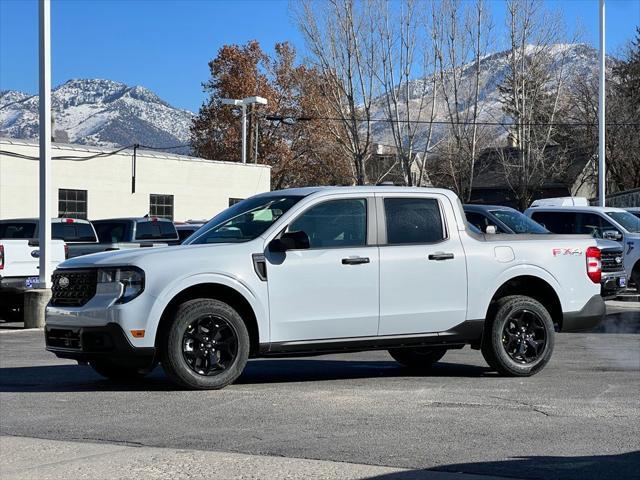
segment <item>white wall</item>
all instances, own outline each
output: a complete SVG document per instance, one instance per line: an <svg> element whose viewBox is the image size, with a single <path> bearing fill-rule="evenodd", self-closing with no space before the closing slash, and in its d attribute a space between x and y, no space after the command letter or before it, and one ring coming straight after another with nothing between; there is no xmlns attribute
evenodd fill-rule
<svg viewBox="0 0 640 480"><path fill-rule="evenodd" d="M228 206L229 198L245 198L270 189L270 167L262 165L244 165L240 163L211 161L178 155L167 155L137 150L136 194L131 194L132 150L127 150L115 155L82 161L64 160L52 160L52 188L51 195L53 215L58 215L58 188L88 190L88 219L96 219L123 216L143 216L149 212L149 197L151 193L174 195L174 220L181 221L189 219L208 219ZM38 216L38 161L11 157L0 153L0 218L33 217ZM53 144L52 156L79 156L86 157L115 149ZM1 139L0 150L38 157L38 144L34 141Z"/></svg>

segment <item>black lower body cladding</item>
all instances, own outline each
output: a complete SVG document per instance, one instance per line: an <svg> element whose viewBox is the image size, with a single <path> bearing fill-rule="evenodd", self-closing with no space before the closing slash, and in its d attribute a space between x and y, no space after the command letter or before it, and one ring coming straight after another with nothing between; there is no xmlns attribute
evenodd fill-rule
<svg viewBox="0 0 640 480"><path fill-rule="evenodd" d="M563 313L562 332L577 332L590 330L596 327L604 318L606 314L606 307L603 298L599 295L594 295L586 304L582 309L576 312Z"/></svg>

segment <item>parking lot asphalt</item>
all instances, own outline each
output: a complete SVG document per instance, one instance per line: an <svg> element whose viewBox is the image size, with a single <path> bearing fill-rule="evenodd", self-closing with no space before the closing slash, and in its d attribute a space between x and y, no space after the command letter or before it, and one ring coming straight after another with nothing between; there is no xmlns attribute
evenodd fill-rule
<svg viewBox="0 0 640 480"><path fill-rule="evenodd" d="M468 349L450 351L429 375L414 375L399 367L384 351L318 357L252 360L238 383L220 391L176 391L158 367L146 380L135 384L114 383L102 379L90 369L55 357L44 350L42 331L0 331L0 435L149 448L186 449L208 455L215 453L248 466L233 455L240 454L254 458L309 459L333 463L317 463L318 478L346 478L345 469L335 469L336 461L356 465L389 467L389 471L363 470L353 478L437 478L429 475L442 472L534 479L640 478L640 310L631 305L610 305L608 319L595 333L559 334L551 363L539 374L529 378L502 378L488 370L479 352ZM42 455L56 450L34 448L33 456L42 462ZM297 478L283 468L281 478ZM0 470L10 468L3 456ZM208 464L217 472L214 456Z"/></svg>

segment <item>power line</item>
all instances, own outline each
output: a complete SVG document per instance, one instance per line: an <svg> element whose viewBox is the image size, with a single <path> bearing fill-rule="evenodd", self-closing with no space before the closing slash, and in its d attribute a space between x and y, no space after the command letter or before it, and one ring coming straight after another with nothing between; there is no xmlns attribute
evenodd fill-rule
<svg viewBox="0 0 640 480"><path fill-rule="evenodd" d="M137 144L133 144L131 145L125 146L112 151L102 152L87 156L72 156L68 155L56 156L51 156L52 160L84 161L98 158L102 158L112 156L124 151L125 150L141 148L152 150L166 150L189 147L191 146L187 144L164 147L154 147ZM31 156L4 150L0 150L0 154L11 157L32 160L39 160L39 156Z"/></svg>

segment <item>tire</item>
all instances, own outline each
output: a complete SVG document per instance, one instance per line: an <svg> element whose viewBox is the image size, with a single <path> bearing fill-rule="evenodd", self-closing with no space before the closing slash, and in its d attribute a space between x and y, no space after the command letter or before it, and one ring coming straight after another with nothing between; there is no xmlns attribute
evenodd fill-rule
<svg viewBox="0 0 640 480"><path fill-rule="evenodd" d="M150 370L132 367L127 367L116 365L105 359L106 360L95 360L90 362L90 365L96 373L108 379L118 381L133 381L142 379Z"/></svg>
<svg viewBox="0 0 640 480"><path fill-rule="evenodd" d="M407 348L389 349L388 351L392 358L405 367L415 370L425 371L429 369L445 355L447 349L443 348L413 347L415 348Z"/></svg>
<svg viewBox="0 0 640 480"><path fill-rule="evenodd" d="M194 299L181 304L178 308L173 322L165 331L161 340L160 358L164 370L171 381L184 388L207 390L221 389L235 381L244 370L249 356L250 341L246 325L238 313L230 306L222 301L211 299Z"/></svg>
<svg viewBox="0 0 640 480"><path fill-rule="evenodd" d="M635 284L636 290L640 295L640 264L634 268L634 269L631 275L631 279Z"/></svg>
<svg viewBox="0 0 640 480"><path fill-rule="evenodd" d="M541 303L530 297L519 295L513 295L500 299L494 317L487 319L485 326L481 348L482 354L490 367L505 376L530 376L542 370L550 359L554 348L555 334L553 321L548 311Z"/></svg>

